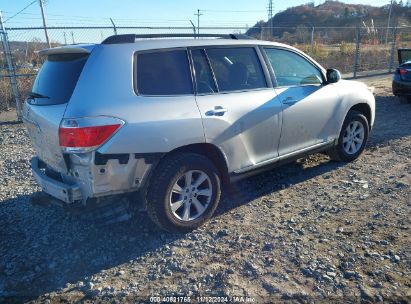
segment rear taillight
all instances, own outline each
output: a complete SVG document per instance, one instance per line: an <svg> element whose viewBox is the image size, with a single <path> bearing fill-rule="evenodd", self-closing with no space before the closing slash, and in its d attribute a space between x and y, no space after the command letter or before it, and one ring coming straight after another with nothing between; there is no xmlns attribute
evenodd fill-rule
<svg viewBox="0 0 411 304"><path fill-rule="evenodd" d="M401 75L405 75L407 72L407 70L402 68L400 69L399 70L399 74Z"/></svg>
<svg viewBox="0 0 411 304"><path fill-rule="evenodd" d="M59 142L60 146L65 152L78 153L90 151L95 149L102 145L118 131L124 123L122 120L110 117L94 117L92 118L63 119L60 125L59 132Z"/></svg>

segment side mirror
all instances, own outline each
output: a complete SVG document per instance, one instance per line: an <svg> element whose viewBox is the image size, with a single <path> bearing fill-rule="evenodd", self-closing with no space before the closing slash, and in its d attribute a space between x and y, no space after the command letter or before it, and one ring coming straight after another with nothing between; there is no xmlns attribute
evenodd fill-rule
<svg viewBox="0 0 411 304"><path fill-rule="evenodd" d="M327 84L334 83L338 82L341 78L341 76L340 72L336 69L327 69L326 73L327 83Z"/></svg>

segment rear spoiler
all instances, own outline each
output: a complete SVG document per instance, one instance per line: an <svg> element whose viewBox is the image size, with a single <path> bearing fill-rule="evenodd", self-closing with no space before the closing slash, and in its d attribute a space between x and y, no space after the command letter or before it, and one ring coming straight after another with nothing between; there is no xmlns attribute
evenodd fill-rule
<svg viewBox="0 0 411 304"><path fill-rule="evenodd" d="M71 45L59 47L51 48L46 49L38 51L39 56L45 56L55 54L90 54L95 45L93 44L85 44L83 45Z"/></svg>

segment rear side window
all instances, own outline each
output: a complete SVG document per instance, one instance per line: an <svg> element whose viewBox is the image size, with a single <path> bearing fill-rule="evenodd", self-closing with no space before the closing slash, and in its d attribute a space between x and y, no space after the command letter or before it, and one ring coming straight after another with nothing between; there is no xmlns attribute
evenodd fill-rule
<svg viewBox="0 0 411 304"><path fill-rule="evenodd" d="M32 89L32 92L38 94L37 96L42 95L42 98L35 98L38 105L50 105L67 103L71 97L82 70L88 58L88 54L51 54L47 59L42 66L37 76ZM36 96L36 94L31 95Z"/></svg>
<svg viewBox="0 0 411 304"><path fill-rule="evenodd" d="M234 48L210 48L206 49L207 54L216 78L219 90L223 92L228 91L248 90L266 88L267 86L266 80L259 59L255 50L253 47L236 47Z"/></svg>
<svg viewBox="0 0 411 304"><path fill-rule="evenodd" d="M178 95L193 94L193 88L190 69L186 50L173 50L171 51L161 51L146 53L138 53L136 56L136 73L137 93L144 95Z"/></svg>

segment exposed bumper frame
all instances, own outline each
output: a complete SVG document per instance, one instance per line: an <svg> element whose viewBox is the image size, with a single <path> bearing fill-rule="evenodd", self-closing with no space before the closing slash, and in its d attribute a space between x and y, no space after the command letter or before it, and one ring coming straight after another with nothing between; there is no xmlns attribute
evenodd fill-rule
<svg viewBox="0 0 411 304"><path fill-rule="evenodd" d="M33 157L31 161L32 172L35 180L41 187L43 191L52 196L68 204L73 203L82 199L80 188L77 184L67 184L63 182L54 179L46 175L41 169L39 165L40 161L38 157Z"/></svg>

